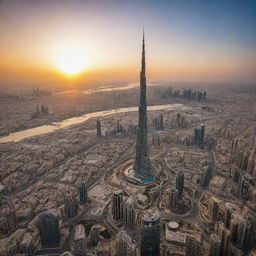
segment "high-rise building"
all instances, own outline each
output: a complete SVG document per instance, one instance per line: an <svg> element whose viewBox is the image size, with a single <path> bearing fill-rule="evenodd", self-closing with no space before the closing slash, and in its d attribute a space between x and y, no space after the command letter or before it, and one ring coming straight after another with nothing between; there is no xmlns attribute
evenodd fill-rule
<svg viewBox="0 0 256 256"><path fill-rule="evenodd" d="M238 183L241 175L241 172L239 168L235 167L231 169L233 170L231 172L232 176L232 180L236 183Z"/></svg>
<svg viewBox="0 0 256 256"><path fill-rule="evenodd" d="M215 226L215 232L218 236L220 240L220 251L219 256L230 256L230 250L231 234L230 230L229 230L225 227L224 223L220 222L217 222Z"/></svg>
<svg viewBox="0 0 256 256"><path fill-rule="evenodd" d="M250 153L248 150L245 150L242 158L242 167L240 167L244 170L247 170L248 161Z"/></svg>
<svg viewBox="0 0 256 256"><path fill-rule="evenodd" d="M199 182L200 186L204 187L206 184L206 171L205 173L204 169L202 169L199 174Z"/></svg>
<svg viewBox="0 0 256 256"><path fill-rule="evenodd" d="M254 207L254 211L256 208L256 190L255 188L252 192L251 197L251 202Z"/></svg>
<svg viewBox="0 0 256 256"><path fill-rule="evenodd" d="M92 226L91 229L90 236L91 240L91 244L95 246L97 245L100 239L100 225L96 224Z"/></svg>
<svg viewBox="0 0 256 256"><path fill-rule="evenodd" d="M113 193L112 210L113 218L116 222L117 221L123 220L123 192L122 190L118 190Z"/></svg>
<svg viewBox="0 0 256 256"><path fill-rule="evenodd" d="M48 210L40 214L39 219L37 225L38 227L41 240L41 243L43 247L56 247L59 245L60 239L59 221L56 210L52 209L53 210Z"/></svg>
<svg viewBox="0 0 256 256"><path fill-rule="evenodd" d="M74 252L75 256L85 256L86 237L84 225L80 224L76 226L74 238Z"/></svg>
<svg viewBox="0 0 256 256"><path fill-rule="evenodd" d="M209 256L220 256L221 241L219 237L214 232L211 236L210 243L210 251Z"/></svg>
<svg viewBox="0 0 256 256"><path fill-rule="evenodd" d="M200 127L200 145L204 145L204 138L205 132L205 128L204 124L201 124Z"/></svg>
<svg viewBox="0 0 256 256"><path fill-rule="evenodd" d="M256 183L256 156L254 159L254 165L252 171L252 178L255 183Z"/></svg>
<svg viewBox="0 0 256 256"><path fill-rule="evenodd" d="M229 202L226 202L225 205L226 210L224 216L224 223L226 228L229 229L230 229L231 218L233 213L239 208L235 205Z"/></svg>
<svg viewBox="0 0 256 256"><path fill-rule="evenodd" d="M74 197L76 196L74 196L69 193L67 193L65 197L64 208L66 216L69 216L67 217L72 218L76 216L78 211L79 206L78 203L77 199Z"/></svg>
<svg viewBox="0 0 256 256"><path fill-rule="evenodd" d="M159 213L157 209L151 209L146 211L144 215L142 217L142 224L141 243L141 256L160 256L160 217Z"/></svg>
<svg viewBox="0 0 256 256"><path fill-rule="evenodd" d="M160 138L158 134L153 134L152 139L152 145L155 146L160 146Z"/></svg>
<svg viewBox="0 0 256 256"><path fill-rule="evenodd" d="M159 129L163 130L164 128L163 114L160 114L159 121Z"/></svg>
<svg viewBox="0 0 256 256"><path fill-rule="evenodd" d="M134 208L133 201L132 197L129 197L126 201L124 205L124 217L125 227L130 230L132 230L134 229L135 221L135 213Z"/></svg>
<svg viewBox="0 0 256 256"><path fill-rule="evenodd" d="M251 223L241 215L234 213L232 215L232 219L230 224L231 238L232 241L235 246L240 249L242 249L247 248L251 233Z"/></svg>
<svg viewBox="0 0 256 256"><path fill-rule="evenodd" d="M194 129L194 137L193 141L194 145L201 146L205 145L204 144L205 131L205 127L204 124L201 124L200 126Z"/></svg>
<svg viewBox="0 0 256 256"><path fill-rule="evenodd" d="M16 229L16 228L18 224L16 213L15 209L13 205L7 206L7 204L5 208L4 206L1 210L0 225L0 230L4 233L9 233Z"/></svg>
<svg viewBox="0 0 256 256"><path fill-rule="evenodd" d="M97 121L97 125L96 123L97 129L97 136L100 137L102 136L101 125L101 123L98 117Z"/></svg>
<svg viewBox="0 0 256 256"><path fill-rule="evenodd" d="M121 231L117 234L116 251L116 255L121 256L136 256L136 247L131 238L125 231Z"/></svg>
<svg viewBox="0 0 256 256"><path fill-rule="evenodd" d="M211 197L209 201L208 209L208 213L212 221L217 221L218 219L219 206L221 202L221 200L219 200L219 199L215 197Z"/></svg>
<svg viewBox="0 0 256 256"><path fill-rule="evenodd" d="M198 128L195 128L194 131L194 145L199 145L200 139L200 132Z"/></svg>
<svg viewBox="0 0 256 256"><path fill-rule="evenodd" d="M145 72L146 68L145 61L145 52L144 33L143 33L142 56L141 64L140 81L140 92L139 107L138 126L138 130L136 146L136 154L134 166L135 176L143 180L152 179L153 173L149 157L147 137L148 136L147 119L147 112L146 89L146 77Z"/></svg>
<svg viewBox="0 0 256 256"><path fill-rule="evenodd" d="M254 149L250 151L248 161L247 168L247 172L252 175L253 175L253 171L255 163L255 149Z"/></svg>
<svg viewBox="0 0 256 256"><path fill-rule="evenodd" d="M179 200L181 200L183 196L184 184L184 173L181 171L179 171L176 175L176 189L178 190L179 194L178 193Z"/></svg>
<svg viewBox="0 0 256 256"><path fill-rule="evenodd" d="M247 200L249 195L249 189L251 178L251 176L247 173L243 173L245 174L240 175L238 185L238 189L237 193L239 197L245 200Z"/></svg>
<svg viewBox="0 0 256 256"><path fill-rule="evenodd" d="M79 191L80 205L82 205L86 204L87 200L87 186L85 182L81 183L79 187Z"/></svg>
<svg viewBox="0 0 256 256"><path fill-rule="evenodd" d="M202 169L199 174L199 180L200 186L205 187L207 184L209 179L210 171L210 167L207 165L205 165Z"/></svg>
<svg viewBox="0 0 256 256"><path fill-rule="evenodd" d="M186 251L185 255L188 256L199 256L200 254L200 246L199 242L195 237L188 235L186 237Z"/></svg>
<svg viewBox="0 0 256 256"><path fill-rule="evenodd" d="M175 210L177 208L178 204L178 199L179 191L177 189L173 188L172 188L168 190L169 196L169 206L171 210Z"/></svg>
<svg viewBox="0 0 256 256"><path fill-rule="evenodd" d="M23 237L23 238L21 242L20 249L21 253L25 254L27 256L31 256L35 255L35 247L30 232L27 232Z"/></svg>

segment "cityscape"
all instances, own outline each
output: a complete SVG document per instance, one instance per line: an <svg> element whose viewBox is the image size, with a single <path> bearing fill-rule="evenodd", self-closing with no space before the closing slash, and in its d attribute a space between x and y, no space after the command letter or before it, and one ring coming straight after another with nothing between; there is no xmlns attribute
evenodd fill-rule
<svg viewBox="0 0 256 256"><path fill-rule="evenodd" d="M139 59L135 59L138 82L133 82L84 88L72 84L71 88L47 87L35 84L26 88L16 87L10 89L0 86L0 256L31 256L35 255L54 256L256 256L256 79L252 82L161 82L147 78L151 72L150 59L150 27L141 27L137 43L139 47ZM76 79L73 74L80 71L80 62L70 66L62 64L61 68L69 76L70 82Z"/></svg>

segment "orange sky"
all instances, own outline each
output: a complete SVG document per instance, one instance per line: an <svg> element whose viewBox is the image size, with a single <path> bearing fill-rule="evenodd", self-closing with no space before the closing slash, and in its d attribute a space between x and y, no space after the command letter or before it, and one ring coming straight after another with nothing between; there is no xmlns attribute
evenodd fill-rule
<svg viewBox="0 0 256 256"><path fill-rule="evenodd" d="M219 20L212 23L211 18L215 16L210 5L201 10L197 5L193 11L178 4L170 6L167 0L156 6L144 3L144 5L132 1L124 6L114 1L105 2L100 0L97 5L94 1L53 1L45 0L44 4L40 1L21 0L17 1L13 0L7 1L0 1L0 29L1 33L0 42L1 57L0 68L0 85L11 83L43 84L48 83L59 85L73 83L95 83L127 81L131 82L138 81L140 65L142 26L146 26L146 46L147 76L149 81L188 81L192 80L221 81L255 81L256 69L255 37L251 37L251 31L246 31L248 24L254 25L255 20L247 20L250 13L243 13L243 9L234 9L232 15L242 14L240 17L227 16L227 12L219 13ZM77 76L68 76L61 71L57 64L57 55L62 47L70 46L80 49L81 55L85 56L87 64L84 70ZM217 12L222 6L214 6ZM169 10L169 12L167 7L176 7Z"/></svg>

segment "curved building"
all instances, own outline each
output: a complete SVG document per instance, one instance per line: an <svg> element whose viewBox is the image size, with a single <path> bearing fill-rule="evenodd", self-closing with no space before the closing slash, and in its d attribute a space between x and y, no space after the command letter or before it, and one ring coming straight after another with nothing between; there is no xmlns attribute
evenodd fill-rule
<svg viewBox="0 0 256 256"><path fill-rule="evenodd" d="M116 222L117 221L123 220L123 192L122 190L118 190L113 193L112 210L113 218Z"/></svg>
<svg viewBox="0 0 256 256"><path fill-rule="evenodd" d="M134 229L135 219L135 213L133 204L133 200L132 197L129 197L126 201L124 207L124 217L125 227L130 230L132 230Z"/></svg>
<svg viewBox="0 0 256 256"><path fill-rule="evenodd" d="M141 256L160 256L160 215L158 210L153 208L149 210L143 215L142 220L142 224L141 243Z"/></svg>

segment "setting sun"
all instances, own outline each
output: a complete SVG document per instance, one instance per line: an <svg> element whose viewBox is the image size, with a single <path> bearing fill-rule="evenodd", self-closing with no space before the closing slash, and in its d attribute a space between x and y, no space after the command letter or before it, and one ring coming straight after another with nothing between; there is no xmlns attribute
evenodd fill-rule
<svg viewBox="0 0 256 256"><path fill-rule="evenodd" d="M83 51L83 50L77 47L72 47L68 46L70 47L63 47L58 49L56 61L56 65L59 70L64 73L70 75L74 75L84 71L88 64L88 59L86 55Z"/></svg>

